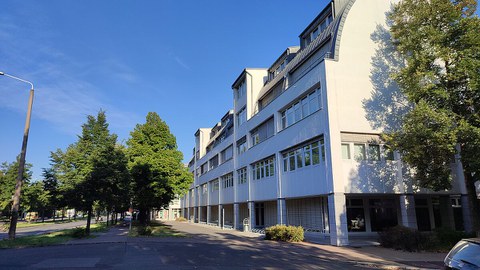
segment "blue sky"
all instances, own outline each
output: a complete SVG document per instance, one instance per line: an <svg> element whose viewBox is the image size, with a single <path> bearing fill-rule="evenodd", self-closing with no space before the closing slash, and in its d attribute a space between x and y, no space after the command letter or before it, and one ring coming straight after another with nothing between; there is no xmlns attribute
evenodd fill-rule
<svg viewBox="0 0 480 270"><path fill-rule="evenodd" d="M42 168L49 167L50 152L75 142L87 115L96 115L100 109L105 110L111 131L119 136L119 141L124 143L137 123L144 123L146 114L154 110L170 127L187 162L191 158L195 131L201 127L212 127L233 105L231 85L245 67L268 67L288 46L299 45L298 36L323 8L328 1L322 0L276 1L272 0L258 1L253 0L235 1L214 0L202 1L185 1L163 0L154 1L98 0L75 1L71 0L25 1L3 0L0 12L0 71L32 81L36 87L26 161L33 164L34 179L41 179ZM0 162L12 162L20 151L27 106L29 85L0 76Z"/></svg>

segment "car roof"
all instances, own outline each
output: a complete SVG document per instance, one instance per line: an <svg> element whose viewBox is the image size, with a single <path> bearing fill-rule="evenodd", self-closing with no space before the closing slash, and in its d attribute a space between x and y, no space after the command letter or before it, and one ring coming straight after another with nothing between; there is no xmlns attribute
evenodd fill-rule
<svg viewBox="0 0 480 270"><path fill-rule="evenodd" d="M462 239L465 241L472 242L478 244L480 244L480 238L469 238L467 239Z"/></svg>

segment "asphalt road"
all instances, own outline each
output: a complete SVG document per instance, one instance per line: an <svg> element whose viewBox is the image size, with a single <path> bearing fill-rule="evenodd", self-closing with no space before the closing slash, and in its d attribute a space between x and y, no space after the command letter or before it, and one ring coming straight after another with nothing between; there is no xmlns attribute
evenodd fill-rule
<svg viewBox="0 0 480 270"><path fill-rule="evenodd" d="M0 250L0 269L111 269L244 269L370 269L356 265L352 262L344 261L334 257L320 257L305 250L292 250L273 245L258 247L250 247L241 245L216 242L211 243L190 241L163 241L161 242L109 243L91 244L20 249Z"/></svg>
<svg viewBox="0 0 480 270"><path fill-rule="evenodd" d="M406 269L407 265L412 269L439 269L444 256L428 253L408 253L376 247L365 247L361 248L324 246L310 243L299 243L295 244L263 240L258 234L219 229L214 227L175 222L165 222L170 226L179 231L186 233L187 237L180 238L128 237L128 227L113 227L107 232L99 233L98 237L72 240L65 244L46 247L11 249L0 249L0 269L190 269L339 269L343 270L356 269Z"/></svg>
<svg viewBox="0 0 480 270"><path fill-rule="evenodd" d="M21 228L17 228L16 232L16 236L20 237L21 236L34 235L47 233L60 230L74 228L74 227L86 225L86 220L80 220L82 221L77 221L66 223L56 224L52 224L37 226L27 227ZM8 238L8 232L0 231L0 240Z"/></svg>
<svg viewBox="0 0 480 270"><path fill-rule="evenodd" d="M15 249L0 249L0 269L167 269L340 269L344 270L355 269L372 269L367 266L359 264L340 254L324 251L308 246L260 240L253 234L249 237L236 235L198 226L192 226L184 225L189 227L188 237L180 238L133 238L127 237L128 227L116 227L96 238L74 240L64 245L44 247Z"/></svg>

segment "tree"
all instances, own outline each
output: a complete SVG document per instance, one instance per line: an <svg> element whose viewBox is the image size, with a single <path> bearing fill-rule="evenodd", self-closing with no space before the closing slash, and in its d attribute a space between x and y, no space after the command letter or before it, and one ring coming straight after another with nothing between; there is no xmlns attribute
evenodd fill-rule
<svg viewBox="0 0 480 270"><path fill-rule="evenodd" d="M65 152L59 150L51 153L52 166L60 183L59 190L63 195L66 205L87 212L87 221L86 234L90 234L90 223L92 215L94 202L110 204L115 196L119 194L119 190L126 187L128 180L128 172L126 168L126 159L123 154L116 145L117 136L109 132L105 112L100 111L96 117L92 116L87 116L87 122L82 125L82 133L77 142L69 146ZM126 196L123 200L127 200Z"/></svg>
<svg viewBox="0 0 480 270"><path fill-rule="evenodd" d="M170 132L168 125L154 112L149 112L146 117L146 124L137 124L134 130L130 133L130 137L127 142L127 154L132 181L131 186L132 196L134 205L139 208L139 219L142 224L146 224L148 219L150 209L168 206L169 202L173 199L174 195L183 193L193 180L191 175L182 163L183 155L177 148L176 139Z"/></svg>
<svg viewBox="0 0 480 270"><path fill-rule="evenodd" d="M459 155L462 163L475 230L480 231L479 216L480 207L475 196L474 182L480 178L480 162L477 155L480 151L480 34L480 20L475 14L477 4L475 0L403 0L395 6L389 17L392 23L391 30L392 38L397 50L405 59L405 67L393 75L409 102L413 105L413 109L404 116L402 129L386 135L386 139L402 154L402 159L414 169L417 182L421 187L430 188L436 191L450 188L452 179L450 166L455 155Z"/></svg>
<svg viewBox="0 0 480 270"><path fill-rule="evenodd" d="M50 200L50 196L49 192L44 189L43 182L39 181L25 185L23 197L23 202L22 204L26 212L39 212L42 218L42 222L44 221L44 217L45 211L49 204Z"/></svg>
<svg viewBox="0 0 480 270"><path fill-rule="evenodd" d="M53 220L55 220L56 209L57 209L62 205L66 205L63 203L63 199L59 191L58 186L59 184L53 168L44 169L46 168L44 168L42 173L43 179L43 187L45 191L49 193L49 198L47 210L51 211L53 214Z"/></svg>
<svg viewBox="0 0 480 270"><path fill-rule="evenodd" d="M18 173L18 160L11 163L5 162L0 165L0 212L10 214L12 203L12 196L14 193L16 181ZM30 164L26 164L24 174L24 184L28 183L31 178L32 174L30 170L32 165Z"/></svg>

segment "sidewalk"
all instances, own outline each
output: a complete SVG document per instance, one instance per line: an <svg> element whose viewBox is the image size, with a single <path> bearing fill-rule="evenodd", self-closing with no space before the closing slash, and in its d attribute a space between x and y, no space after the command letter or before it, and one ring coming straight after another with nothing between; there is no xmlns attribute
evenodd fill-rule
<svg viewBox="0 0 480 270"><path fill-rule="evenodd" d="M104 243L121 243L158 242L191 242L218 241L235 243L254 247L263 244L283 245L289 248L306 248L312 251L315 256L319 258L328 258L328 253L337 256L341 256L360 265L377 269L440 269L446 254L440 253L423 252L418 253L398 251L377 246L340 247L332 246L328 244L321 244L309 241L293 244L272 242L263 240L263 235L250 232L244 232L233 230L223 230L217 227L208 225L169 221L166 221L165 224L170 225L174 229L181 232L186 233L189 237L178 238L132 237L128 237L128 227L114 226L107 232L97 234L96 238L74 240L67 242L66 245L74 245Z"/></svg>

